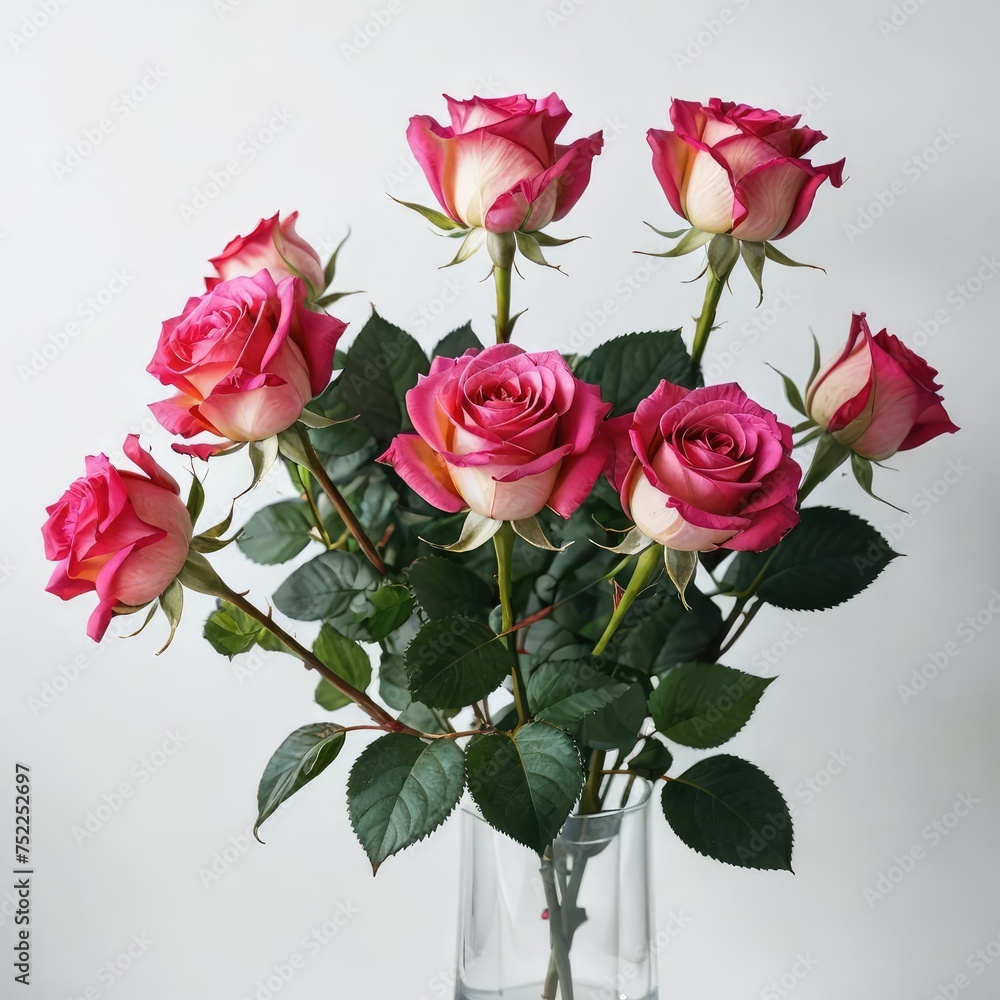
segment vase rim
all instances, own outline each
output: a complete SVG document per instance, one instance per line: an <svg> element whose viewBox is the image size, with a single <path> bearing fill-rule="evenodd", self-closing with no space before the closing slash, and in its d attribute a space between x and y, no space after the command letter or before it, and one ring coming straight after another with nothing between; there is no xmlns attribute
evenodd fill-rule
<svg viewBox="0 0 1000 1000"><path fill-rule="evenodd" d="M630 800L628 804L620 808L607 809L592 813L582 814L571 812L567 819L567 823L575 819L594 819L624 816L644 808L650 800L654 783L648 779L636 776L633 785L633 789L638 791L638 797L633 802L632 797L634 793L630 793ZM488 823L471 796L465 795L459 807L461 811L483 822Z"/></svg>

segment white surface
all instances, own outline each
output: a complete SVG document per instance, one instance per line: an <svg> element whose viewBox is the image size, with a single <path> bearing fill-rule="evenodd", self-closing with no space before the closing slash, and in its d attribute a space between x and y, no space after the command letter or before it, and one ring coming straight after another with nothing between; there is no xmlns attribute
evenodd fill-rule
<svg viewBox="0 0 1000 1000"><path fill-rule="evenodd" d="M695 856L656 819L658 921L685 918L660 959L665 1000L747 997L993 998L1000 983L1000 962L967 967L967 957L1000 937L996 852L998 810L996 621L967 643L955 632L998 588L995 442L997 281L965 300L959 291L997 251L995 5L983 3L745 0L678 4L511 0L495 5L396 0L384 26L371 19L384 0L330 3L188 0L154 6L113 0L68 3L24 46L10 40L44 3L10 0L0 17L5 148L0 221L6 355L0 378L7 442L0 598L5 638L0 761L30 763L34 782L34 994L46 1000L208 998L446 997L453 958L457 846L454 824L386 866L374 881L345 819L344 758L265 829L266 848L246 842L258 776L271 751L290 730L323 714L310 704L311 678L285 661L228 665L198 637L207 601L191 597L182 633L167 654L154 658L165 629L95 647L83 636L90 598L64 605L41 591L48 574L38 532L44 511L96 450L116 454L127 430L141 428L159 458L170 463L169 442L144 410L163 390L144 373L160 324L198 290L206 259L274 210L301 210L300 233L327 250L352 226L337 287L366 289L338 311L359 330L370 301L428 343L469 318L488 336L491 299L484 258L439 273L451 246L385 196L432 201L403 140L411 113L445 114L440 93L559 93L574 113L569 138L605 128L608 142L580 205L554 233L594 237L553 253L570 277L530 267L514 290L523 344L584 349L615 333L688 324L698 307L697 258L661 262L630 253L664 246L641 222L673 229L676 222L649 168L645 128L666 127L669 97L733 99L786 111L811 106L806 121L831 137L812 154L822 163L847 155L849 182L839 191L823 187L810 220L781 246L792 257L824 265L829 273L768 267L766 304L755 313L749 277L738 276L706 360L710 376L738 379L753 396L778 407L780 386L765 360L802 379L809 369L811 327L828 353L842 345L854 308L906 338L947 318L937 335L916 342L942 373L948 410L964 431L893 460L899 472L877 472L877 489L914 516L910 526L842 480L816 498L851 506L891 533L904 553L867 596L824 616L762 614L732 663L781 674L746 732L729 746L770 772L797 808L796 876L738 871ZM906 706L896 688L952 639L961 653ZM52 164L104 117L114 128L70 174L58 178ZM224 573L262 599L278 579L226 552ZM133 793L106 824L78 843L73 830L124 782ZM869 906L863 893L916 845L925 853L886 897ZM224 191L187 222L180 208L233 160L239 168ZM78 330L37 377L24 381L17 370L75 320ZM853 241L844 228L896 180L896 202ZM89 665L42 711L29 706L79 656ZM772 669L754 659L798 623L802 635ZM89 322L86 304L122 269L128 284ZM936 844L933 829L969 791L979 802ZM13 777L0 781L0 844L11 839ZM155 774L140 763L174 733L186 740ZM246 473L238 458L209 480L217 500ZM118 94L143 85L149 67L161 79L126 116ZM292 119L251 157L248 143L278 112ZM705 51L681 67L674 57L699 35ZM380 30L362 51L353 40L369 21ZM913 161L944 134L935 163ZM826 769L832 753L851 758L832 779ZM5 916L0 942L10 956L13 926ZM229 851L214 882L198 876ZM15 994L5 959L0 994ZM267 979L300 965L286 984Z"/></svg>

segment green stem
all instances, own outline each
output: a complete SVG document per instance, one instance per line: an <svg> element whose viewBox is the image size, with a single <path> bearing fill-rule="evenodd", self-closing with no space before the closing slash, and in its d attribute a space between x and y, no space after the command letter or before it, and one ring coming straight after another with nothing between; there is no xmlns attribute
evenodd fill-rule
<svg viewBox="0 0 1000 1000"><path fill-rule="evenodd" d="M495 266L493 270L496 290L496 344L505 344L509 342L511 334L510 314L511 296L511 280L512 268Z"/></svg>
<svg viewBox="0 0 1000 1000"><path fill-rule="evenodd" d="M313 447L311 439L306 429L298 425L302 449L308 461L307 468L317 479L334 508L358 543L363 552L380 574L385 575L386 571L383 561L354 513L328 475Z"/></svg>
<svg viewBox="0 0 1000 1000"><path fill-rule="evenodd" d="M569 943L566 938L563 920L563 911L556 887L556 871L550 852L542 859L541 873L549 915L550 937L552 951L550 965L541 996L543 1000L555 1000L557 986L561 985L561 1000L572 1000L574 995L569 953Z"/></svg>
<svg viewBox="0 0 1000 1000"><path fill-rule="evenodd" d="M588 775L581 798L578 813L582 815L600 812L602 808L600 791L606 755L604 751L594 750L591 755L588 771Z"/></svg>
<svg viewBox="0 0 1000 1000"><path fill-rule="evenodd" d="M593 656L601 655L627 614L636 597L645 589L656 570L663 564L663 546L654 544L641 553L637 562L628 585L618 604L604 633L593 650Z"/></svg>
<svg viewBox="0 0 1000 1000"><path fill-rule="evenodd" d="M506 637L506 643L512 659L512 679L514 699L518 715L519 725L523 725L529 717L525 695L525 688L517 653L517 634L513 631L514 617L512 598L512 565L515 535L512 525L507 521L493 537L497 561L497 575L500 597L502 630Z"/></svg>
<svg viewBox="0 0 1000 1000"><path fill-rule="evenodd" d="M293 465L297 473L297 477L302 488L303 494L310 508L316 528L328 550L336 548L324 524L308 481L309 472L299 466Z"/></svg>
<svg viewBox="0 0 1000 1000"><path fill-rule="evenodd" d="M708 281L702 311L697 321L691 355L692 367L697 371L700 366L701 360L713 327L718 306L725 283L725 277L721 278L717 277L711 267L707 267Z"/></svg>
<svg viewBox="0 0 1000 1000"><path fill-rule="evenodd" d="M828 477L845 461L851 456L851 450L848 446L841 444L828 432L823 432L820 436L815 453L798 492L798 507L815 488Z"/></svg>

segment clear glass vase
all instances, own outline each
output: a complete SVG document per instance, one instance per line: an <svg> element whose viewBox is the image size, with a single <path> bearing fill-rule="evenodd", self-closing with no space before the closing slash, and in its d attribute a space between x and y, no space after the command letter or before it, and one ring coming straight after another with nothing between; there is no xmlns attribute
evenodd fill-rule
<svg viewBox="0 0 1000 1000"><path fill-rule="evenodd" d="M462 852L456 1000L656 1000L657 973L652 941L653 921L648 831L650 784L639 779L630 784L616 777L604 802L625 804L619 808L588 815L572 815L544 859L492 829L472 805L462 806Z"/></svg>

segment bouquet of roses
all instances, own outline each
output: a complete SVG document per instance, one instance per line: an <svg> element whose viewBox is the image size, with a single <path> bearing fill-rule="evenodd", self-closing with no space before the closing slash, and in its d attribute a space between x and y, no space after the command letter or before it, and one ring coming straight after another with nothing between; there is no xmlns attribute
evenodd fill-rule
<svg viewBox="0 0 1000 1000"><path fill-rule="evenodd" d="M555 94L537 101L522 96L449 102L451 125L414 116L407 137L441 208L406 203L456 243L455 266L485 250L496 287L495 343L487 347L468 323L426 353L412 337L374 311L346 352L339 345L346 325L326 312L344 293L332 291L338 253L325 265L295 230L296 215L271 217L212 259L216 274L163 329L147 370L175 394L150 406L162 426L185 441L173 450L212 464L246 446L255 486L276 462L288 469L292 495L253 514L246 523L197 526L206 495L196 473L183 501L177 481L130 435L123 450L139 471L117 468L99 454L47 514L45 555L58 563L48 589L65 600L94 590L98 599L87 633L100 640L113 616L161 607L175 633L186 588L217 599L203 631L212 648L229 658L257 646L298 660L319 675L315 701L334 718L301 726L276 749L260 778L257 825L333 763L359 730L383 731L357 755L346 784L351 823L373 867L437 829L468 791L485 822L538 854L546 877L553 957L543 996L572 995L569 949L581 913L565 871L552 870L553 844L569 817L601 813L614 775L662 784L662 813L685 844L725 862L752 868L790 869L792 833L789 811L774 782L752 764L729 754L710 755L675 775L670 744L713 751L743 728L771 680L742 671L734 645L762 607L826 610L863 592L895 556L885 539L854 513L803 501L845 461L867 493L873 489L873 464L955 428L944 410L934 370L885 330L873 335L863 312L854 315L845 347L823 364L819 347L803 390L782 376L794 426L732 384L705 385L700 365L728 279L741 259L763 293L764 263L800 267L773 245L803 223L824 180L840 186L843 162L816 167L804 155L825 136L784 115L743 105L673 101L670 131L649 130L653 169L674 211L688 221L663 258L705 250L706 297L689 352L679 330L627 333L575 358L512 344L511 280L520 260L550 267L545 254L572 241L547 234L587 189L602 134L559 144L570 113ZM234 542L253 563L299 563L268 601L224 582L212 566L212 553Z"/></svg>

